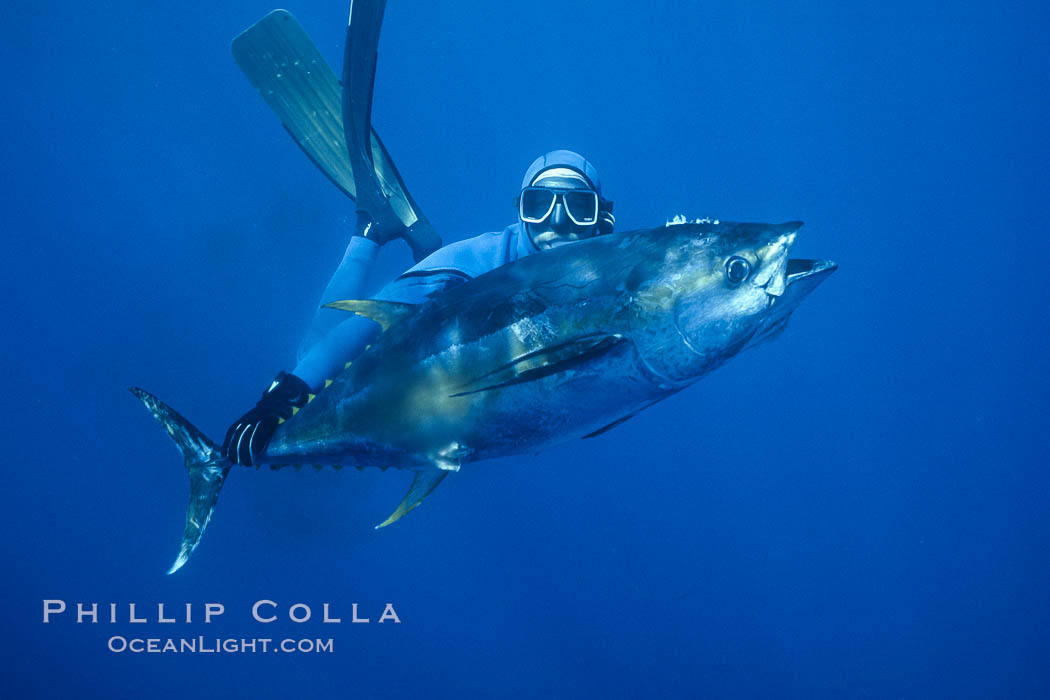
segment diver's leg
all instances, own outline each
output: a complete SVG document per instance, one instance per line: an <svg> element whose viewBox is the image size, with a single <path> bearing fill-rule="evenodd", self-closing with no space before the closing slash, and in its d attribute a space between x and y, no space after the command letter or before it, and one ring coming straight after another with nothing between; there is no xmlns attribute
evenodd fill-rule
<svg viewBox="0 0 1050 700"><path fill-rule="evenodd" d="M318 306L310 325L298 349L297 361L301 362L314 346L319 341L337 325L346 319L345 312L333 309L323 308L323 305L333 301L362 298L381 244L361 235L352 236L342 259L321 296Z"/></svg>
<svg viewBox="0 0 1050 700"><path fill-rule="evenodd" d="M333 183L370 213L376 235L406 239L417 262L441 246L441 241L408 191L391 158L370 123L379 34L386 0L356 0L352 5L344 59L345 109L343 85L294 17L285 10L274 10L232 41L234 59L300 147Z"/></svg>
<svg viewBox="0 0 1050 700"><path fill-rule="evenodd" d="M402 237L408 244L417 263L442 246L441 240L409 194L382 143L371 128L371 113L379 37L386 0L357 0L352 4L344 51L342 102L342 123L348 158L355 178L357 208L368 212L372 226L381 237Z"/></svg>

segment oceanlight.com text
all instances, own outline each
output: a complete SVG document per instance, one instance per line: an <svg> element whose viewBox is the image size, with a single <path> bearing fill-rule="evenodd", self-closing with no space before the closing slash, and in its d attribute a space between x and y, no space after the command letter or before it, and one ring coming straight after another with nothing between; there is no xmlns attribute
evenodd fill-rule
<svg viewBox="0 0 1050 700"><path fill-rule="evenodd" d="M115 634L107 642L108 651L115 653L308 653L334 653L333 638L274 639L270 638L224 638L199 636L190 638L128 638Z"/></svg>

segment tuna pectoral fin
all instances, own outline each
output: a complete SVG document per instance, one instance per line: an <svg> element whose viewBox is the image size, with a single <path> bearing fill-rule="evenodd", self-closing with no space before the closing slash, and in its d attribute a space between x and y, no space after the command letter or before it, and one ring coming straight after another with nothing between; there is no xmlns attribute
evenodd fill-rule
<svg viewBox="0 0 1050 700"><path fill-rule="evenodd" d="M399 519L422 503L425 498L436 489L449 472L445 470L433 468L429 468L417 473L409 490L395 511L381 524L377 525L375 529L386 527Z"/></svg>
<svg viewBox="0 0 1050 700"><path fill-rule="evenodd" d="M417 305L379 300L343 300L325 304L324 307L348 311L372 320L381 325L383 332L415 312Z"/></svg>
<svg viewBox="0 0 1050 700"><path fill-rule="evenodd" d="M590 360L605 354L622 343L624 339L620 334L593 334L576 338L553 346L541 348L521 355L509 363L475 379L463 386L461 391L450 396L454 398L536 380L574 368Z"/></svg>
<svg viewBox="0 0 1050 700"><path fill-rule="evenodd" d="M178 556L167 573L172 574L184 565L198 545L208 523L231 464L222 455L217 445L173 409L148 392L132 386L131 392L141 400L154 417L161 423L184 456L190 479L190 496L186 517L185 527Z"/></svg>
<svg viewBox="0 0 1050 700"><path fill-rule="evenodd" d="M588 439L597 437L627 421L637 413L632 413L617 419L610 423L588 434L584 435L581 439Z"/></svg>

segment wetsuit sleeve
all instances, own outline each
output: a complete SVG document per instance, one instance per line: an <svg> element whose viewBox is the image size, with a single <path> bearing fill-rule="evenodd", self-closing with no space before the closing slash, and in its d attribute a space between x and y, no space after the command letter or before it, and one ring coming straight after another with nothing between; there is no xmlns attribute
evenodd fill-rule
<svg viewBox="0 0 1050 700"><path fill-rule="evenodd" d="M311 347L302 358L292 373L308 384L315 394L328 378L332 378L345 368L346 363L356 358L379 334L379 325L372 321L340 310L327 310L342 315L344 319ZM389 301L416 304L424 303L434 294L467 281L469 276L449 269L406 273L383 288L374 298Z"/></svg>
<svg viewBox="0 0 1050 700"><path fill-rule="evenodd" d="M302 361L312 348L336 326L346 320L346 312L323 308L323 305L338 300L362 298L369 277L379 251L379 245L361 236L352 236L340 263L322 294L310 326L299 347L297 360Z"/></svg>

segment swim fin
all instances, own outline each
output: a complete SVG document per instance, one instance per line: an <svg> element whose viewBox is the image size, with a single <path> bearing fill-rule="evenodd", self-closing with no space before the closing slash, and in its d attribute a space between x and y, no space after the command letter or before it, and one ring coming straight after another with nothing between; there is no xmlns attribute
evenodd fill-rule
<svg viewBox="0 0 1050 700"><path fill-rule="evenodd" d="M344 52L342 108L344 134L352 170L358 174L356 178L358 210L369 215L371 226L377 226L384 232L396 231L400 227L407 227L405 236L417 260L440 247L440 239L412 201L391 160L376 159L376 151L370 123L379 37L386 0L354 0L351 7Z"/></svg>
<svg viewBox="0 0 1050 700"><path fill-rule="evenodd" d="M440 247L441 241L408 192L389 154L370 124L370 103L368 113L356 116L355 123L363 121L369 134L370 159L361 165L367 176L356 179L347 146L342 115L342 88L333 71L294 17L286 10L274 10L234 39L231 48L236 63L280 120L293 139L324 174L348 196L358 200L359 208L374 222L380 217L388 226L394 226L409 244L417 261ZM383 196L379 198L371 191L364 202L358 196L357 180L378 184ZM382 21L381 7L377 18L374 11L359 13L362 21ZM374 58L369 70L376 68Z"/></svg>

